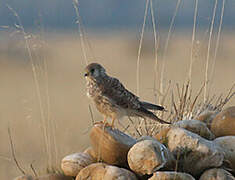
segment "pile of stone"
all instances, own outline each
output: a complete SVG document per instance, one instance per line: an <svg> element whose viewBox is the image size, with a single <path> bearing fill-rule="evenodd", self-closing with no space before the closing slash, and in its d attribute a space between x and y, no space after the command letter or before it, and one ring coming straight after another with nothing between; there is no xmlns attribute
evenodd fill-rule
<svg viewBox="0 0 235 180"><path fill-rule="evenodd" d="M61 166L64 173L64 179L71 177L77 180L120 180L143 180L192 180L196 179L203 180L218 180L222 179L231 180L235 180L234 173L235 175L235 105L220 112L206 111L194 119L188 120L183 120L167 126L159 131L155 136L151 137L147 136L136 139L118 130L102 124L97 124L91 129L90 136L91 147L82 152L68 155L62 159Z"/></svg>

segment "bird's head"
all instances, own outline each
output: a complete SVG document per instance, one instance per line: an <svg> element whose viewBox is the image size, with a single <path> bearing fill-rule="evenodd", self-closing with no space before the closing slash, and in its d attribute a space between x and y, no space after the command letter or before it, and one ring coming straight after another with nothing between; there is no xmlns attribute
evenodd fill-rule
<svg viewBox="0 0 235 180"><path fill-rule="evenodd" d="M85 73L84 75L86 79L94 80L98 80L99 78L104 76L105 74L106 76L105 70L100 64L96 63L92 63L88 65L85 69Z"/></svg>

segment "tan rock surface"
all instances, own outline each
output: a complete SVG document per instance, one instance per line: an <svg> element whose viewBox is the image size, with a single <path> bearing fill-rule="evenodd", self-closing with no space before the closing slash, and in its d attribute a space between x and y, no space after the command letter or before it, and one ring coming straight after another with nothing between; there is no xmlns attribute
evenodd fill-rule
<svg viewBox="0 0 235 180"><path fill-rule="evenodd" d="M97 161L96 157L97 159L95 152L92 147L88 147L88 148L83 151L83 152L88 154L89 156L90 154L90 158L91 157L95 160L93 161Z"/></svg>
<svg viewBox="0 0 235 180"><path fill-rule="evenodd" d="M168 147L171 152L177 157L179 158L179 162L178 166L182 171L187 172L193 175L197 175L201 173L206 169L210 168L211 167L218 167L222 165L224 159L223 152L220 150L218 145L212 141L207 140L203 138L196 134L182 128L175 127L170 129L167 135L168 143Z"/></svg>
<svg viewBox="0 0 235 180"><path fill-rule="evenodd" d="M89 165L95 162L93 158L88 154L86 153L75 153L70 155L69 155L63 158L61 164L61 168L63 171L65 175L69 176L73 176L76 177L80 170Z"/></svg>
<svg viewBox="0 0 235 180"><path fill-rule="evenodd" d="M195 178L189 174L185 173L170 171L161 171L154 173L152 177L148 179L151 180L195 180Z"/></svg>
<svg viewBox="0 0 235 180"><path fill-rule="evenodd" d="M205 110L196 117L194 118L197 120L201 121L205 123L210 130L211 124L211 123L214 118L218 113L219 112L215 111Z"/></svg>
<svg viewBox="0 0 235 180"><path fill-rule="evenodd" d="M80 171L76 178L76 180L137 180L136 176L131 172L123 168L119 168L115 166L108 165L104 163L95 163L88 166Z"/></svg>
<svg viewBox="0 0 235 180"><path fill-rule="evenodd" d="M232 176L232 174L227 171L223 169L217 168L212 168L214 169L210 169L204 172L201 176L199 180L235 180L234 176Z"/></svg>
<svg viewBox="0 0 235 180"><path fill-rule="evenodd" d="M138 142L129 150L128 155L128 163L131 170L140 175L144 175L149 174L149 175L163 167L167 166L167 165L172 163L173 159L172 155L165 146L156 140L152 138L147 138L149 139Z"/></svg>
<svg viewBox="0 0 235 180"><path fill-rule="evenodd" d="M211 130L213 134L217 137L233 135L235 135L235 106L233 106L228 108L227 108L222 111L216 115L214 119L212 121L211 126Z"/></svg>
<svg viewBox="0 0 235 180"><path fill-rule="evenodd" d="M219 137L214 140L214 142L220 146L224 153L225 160L225 164L230 168L235 172L235 136L222 136L224 137Z"/></svg>
<svg viewBox="0 0 235 180"><path fill-rule="evenodd" d="M13 179L15 180L36 180L32 177L34 176L28 175L21 175L23 176L19 176L15 178Z"/></svg>
<svg viewBox="0 0 235 180"><path fill-rule="evenodd" d="M174 122L174 126L183 128L187 130L197 134L200 135L200 136L210 140L214 139L216 137L213 134L208 128L206 124L198 120L181 120L183 121L179 121L175 123Z"/></svg>
<svg viewBox="0 0 235 180"><path fill-rule="evenodd" d="M90 139L92 148L95 153L97 161L101 160L106 163L112 165L119 165L123 166L127 165L127 154L129 150L136 142L137 141L133 138L116 129L112 129L111 127L104 127L103 124L96 124L91 130L90 135Z"/></svg>
<svg viewBox="0 0 235 180"><path fill-rule="evenodd" d="M43 175L39 177L35 178L35 180L74 180L72 179L74 178L70 177L60 174L59 174L53 173L55 174L51 174Z"/></svg>
<svg viewBox="0 0 235 180"><path fill-rule="evenodd" d="M30 175L26 175L17 177L13 180L73 180L73 178L71 177L66 176L61 174L53 173L52 174L48 174L37 177L34 177Z"/></svg>

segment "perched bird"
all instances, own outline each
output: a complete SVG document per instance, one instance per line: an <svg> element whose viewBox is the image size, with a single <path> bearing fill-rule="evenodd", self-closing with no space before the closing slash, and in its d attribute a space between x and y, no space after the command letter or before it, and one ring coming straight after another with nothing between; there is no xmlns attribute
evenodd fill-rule
<svg viewBox="0 0 235 180"><path fill-rule="evenodd" d="M140 101L138 97L126 89L119 80L110 76L106 74L106 70L98 63L90 63L85 69L85 73L84 75L87 82L87 96L93 100L99 112L104 115L104 122L105 124L108 117L112 118L112 122L111 126L114 127L114 123L115 119L120 118L124 116L134 116L146 118L146 117L161 123L171 124L170 123L162 120L149 110L157 110L164 111L164 107L153 104L146 102Z"/></svg>

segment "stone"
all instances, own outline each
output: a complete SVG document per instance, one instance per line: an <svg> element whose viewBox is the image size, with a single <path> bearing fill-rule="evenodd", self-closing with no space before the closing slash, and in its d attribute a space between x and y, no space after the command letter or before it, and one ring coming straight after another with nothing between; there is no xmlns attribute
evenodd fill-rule
<svg viewBox="0 0 235 180"><path fill-rule="evenodd" d="M225 163L226 167L233 170L234 173L235 171L235 136L225 136L223 137L219 137L214 140L215 143L219 145L224 153Z"/></svg>
<svg viewBox="0 0 235 180"><path fill-rule="evenodd" d="M232 174L227 171L223 169L217 168L212 168L214 169L210 169L204 172L201 176L199 180L235 180L234 176L232 176Z"/></svg>
<svg viewBox="0 0 235 180"><path fill-rule="evenodd" d="M62 174L53 173L51 174L43 175L39 177L35 178L35 180L73 180L73 178L71 177L66 176Z"/></svg>
<svg viewBox="0 0 235 180"><path fill-rule="evenodd" d="M108 126L104 126L104 125L100 123L95 125L94 125L90 133L90 139L92 148L96 157L97 161L102 161L108 164L113 165L123 166L127 166L127 154L130 148L136 143L135 139L122 132L117 129L114 129Z"/></svg>
<svg viewBox="0 0 235 180"><path fill-rule="evenodd" d="M61 167L65 175L70 176L76 177L80 170L89 165L95 162L94 160L89 154L85 153L76 153L69 155L63 158L61 163Z"/></svg>
<svg viewBox="0 0 235 180"><path fill-rule="evenodd" d="M173 124L173 126L180 127L197 134L200 135L200 136L205 138L211 140L215 138L214 134L209 130L206 124L198 120L193 120L193 119L191 120L185 120L179 121Z"/></svg>
<svg viewBox="0 0 235 180"><path fill-rule="evenodd" d="M155 172L151 178L148 179L151 180L194 180L196 179L189 174L180 172L170 171L157 171L159 172Z"/></svg>
<svg viewBox="0 0 235 180"><path fill-rule="evenodd" d="M137 180L137 178L134 173L126 169L117 167L115 166L108 165L104 163L95 163L88 166L80 171L76 178L76 180Z"/></svg>
<svg viewBox="0 0 235 180"><path fill-rule="evenodd" d="M235 135L235 106L233 106L228 108L227 108L222 111L216 115L214 119L212 121L211 126L211 130L213 134L217 137L233 135Z"/></svg>
<svg viewBox="0 0 235 180"><path fill-rule="evenodd" d="M93 158L94 161L97 161L96 157L97 159L95 152L92 147L88 147L88 148L83 151L83 152L88 154L89 156Z"/></svg>
<svg viewBox="0 0 235 180"><path fill-rule="evenodd" d="M14 180L73 180L73 178L71 177L66 176L62 174L54 173L50 173L52 174L48 174L37 177L34 177L30 175L26 175L20 176L15 178Z"/></svg>
<svg viewBox="0 0 235 180"><path fill-rule="evenodd" d="M168 144L168 148L175 156L179 163L178 165L180 170L191 174L194 176L198 175L204 171L206 169L213 167L218 167L222 165L224 159L223 152L221 152L220 148L217 144L212 141L207 140L203 138L196 134L182 128L174 127L169 130L167 136Z"/></svg>
<svg viewBox="0 0 235 180"><path fill-rule="evenodd" d="M36 180L32 177L34 176L28 175L21 175L23 176L19 176L15 178L13 179L15 180Z"/></svg>
<svg viewBox="0 0 235 180"><path fill-rule="evenodd" d="M212 121L214 118L218 113L217 111L206 110L202 112L197 116L196 115L195 119L200 121L206 124L209 129L210 129Z"/></svg>
<svg viewBox="0 0 235 180"><path fill-rule="evenodd" d="M129 150L128 155L128 162L130 169L139 175L144 175L148 174L149 175L155 172L160 169L169 165L172 164L173 158L173 156L163 144L152 138L144 138L147 140L143 140L138 142Z"/></svg>

